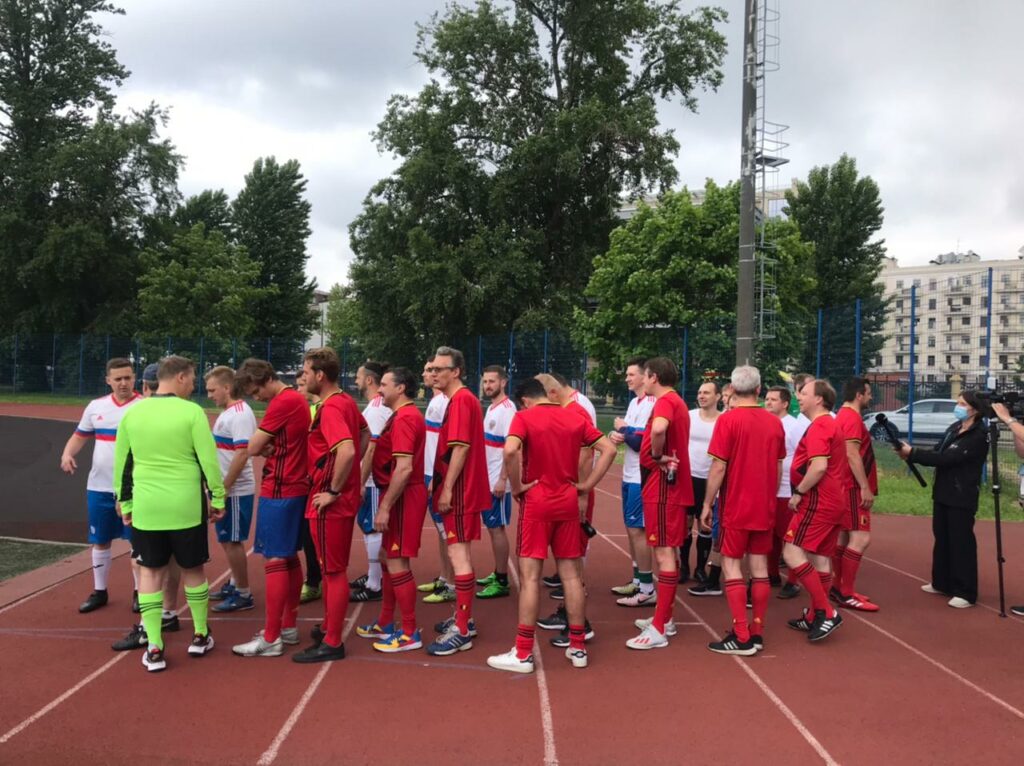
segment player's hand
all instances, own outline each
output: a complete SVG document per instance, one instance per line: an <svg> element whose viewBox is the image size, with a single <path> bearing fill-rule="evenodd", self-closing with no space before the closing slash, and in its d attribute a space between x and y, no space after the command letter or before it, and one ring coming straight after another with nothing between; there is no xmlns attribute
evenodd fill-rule
<svg viewBox="0 0 1024 766"><path fill-rule="evenodd" d="M261 449L259 455L265 458L273 456L275 449L273 442L270 442Z"/></svg>
<svg viewBox="0 0 1024 766"><path fill-rule="evenodd" d="M67 455L62 455L60 466L62 471L72 476L77 468L77 464L73 456Z"/></svg>
<svg viewBox="0 0 1024 766"><path fill-rule="evenodd" d="M382 506L379 506L373 525L374 530L379 533L385 533L388 529L390 514L390 509Z"/></svg>
<svg viewBox="0 0 1024 766"><path fill-rule="evenodd" d="M535 480L519 486L518 492L513 487L513 493L516 499L521 503L526 493L535 486L536 486L539 481Z"/></svg>
<svg viewBox="0 0 1024 766"><path fill-rule="evenodd" d="M627 426L626 421L621 417L616 417L613 422L613 427L616 431Z"/></svg>
<svg viewBox="0 0 1024 766"><path fill-rule="evenodd" d="M861 507L865 509L869 509L872 507L875 497L869 488L861 488Z"/></svg>
<svg viewBox="0 0 1024 766"><path fill-rule="evenodd" d="M788 506L792 511L796 511L800 503L801 496L794 494L789 498Z"/></svg>
<svg viewBox="0 0 1024 766"><path fill-rule="evenodd" d="M1005 424L1011 418L1008 408L1002 403L992 403L991 408L996 417Z"/></svg>
<svg viewBox="0 0 1024 766"><path fill-rule="evenodd" d="M670 456L663 455L658 462L658 465L661 470L666 473L672 469L678 470L679 463L678 458Z"/></svg>
<svg viewBox="0 0 1024 766"><path fill-rule="evenodd" d="M209 509L208 517L211 522L215 522L221 520L225 516L226 510L225 508L218 508L211 505Z"/></svg>
<svg viewBox="0 0 1024 766"><path fill-rule="evenodd" d="M120 513L123 525L128 527L132 526L132 513L129 509L129 511L120 511Z"/></svg>
<svg viewBox="0 0 1024 766"><path fill-rule="evenodd" d="M337 496L327 492L322 492L314 495L312 499L312 505L318 512L322 511L337 499Z"/></svg>
<svg viewBox="0 0 1024 766"><path fill-rule="evenodd" d="M900 442L900 448L894 448L900 456L902 458L905 460L909 459L912 450L911 446L904 442Z"/></svg>
<svg viewBox="0 0 1024 766"><path fill-rule="evenodd" d="M586 516L588 505L586 494L581 494L578 498L579 521L582 523L586 520Z"/></svg>
<svg viewBox="0 0 1024 766"><path fill-rule="evenodd" d="M507 481L508 480L499 478L492 490L492 496L499 498L504 497Z"/></svg>
<svg viewBox="0 0 1024 766"><path fill-rule="evenodd" d="M710 504L705 503L702 508L699 521L701 529L709 531L711 530L712 516L712 508Z"/></svg>
<svg viewBox="0 0 1024 766"><path fill-rule="evenodd" d="M617 431L610 431L607 435L608 438L613 444L618 445L625 443L625 438L622 434Z"/></svg>
<svg viewBox="0 0 1024 766"><path fill-rule="evenodd" d="M437 503L437 513L443 515L448 513L451 511L452 503L452 490L447 487L443 487Z"/></svg>

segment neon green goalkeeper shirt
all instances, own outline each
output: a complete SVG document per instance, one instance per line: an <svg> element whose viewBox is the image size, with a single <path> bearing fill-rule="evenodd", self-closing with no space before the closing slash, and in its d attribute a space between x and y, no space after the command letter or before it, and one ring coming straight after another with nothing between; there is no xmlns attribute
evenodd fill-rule
<svg viewBox="0 0 1024 766"><path fill-rule="evenodd" d="M206 498L204 483L212 495L212 506L224 509L225 493L213 437L206 414L197 404L171 395L155 395L131 407L120 422L115 445L114 468L114 487L123 511L131 511L133 527L149 531L189 529L203 523Z"/></svg>

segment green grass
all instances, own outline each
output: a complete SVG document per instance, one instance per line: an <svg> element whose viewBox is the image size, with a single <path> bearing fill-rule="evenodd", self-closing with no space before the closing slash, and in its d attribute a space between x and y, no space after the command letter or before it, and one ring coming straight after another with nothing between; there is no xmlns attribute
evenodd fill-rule
<svg viewBox="0 0 1024 766"><path fill-rule="evenodd" d="M83 545L30 542L0 538L0 581L5 580L28 571L53 563L73 554L80 552L87 547Z"/></svg>
<svg viewBox="0 0 1024 766"><path fill-rule="evenodd" d="M73 405L84 406L94 397L49 394L45 393L28 393L24 394L0 393L0 403L43 405Z"/></svg>

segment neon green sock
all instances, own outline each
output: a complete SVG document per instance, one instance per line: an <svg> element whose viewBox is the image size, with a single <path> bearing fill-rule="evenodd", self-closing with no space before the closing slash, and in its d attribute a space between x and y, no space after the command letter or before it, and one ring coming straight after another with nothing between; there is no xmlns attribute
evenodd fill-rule
<svg viewBox="0 0 1024 766"><path fill-rule="evenodd" d="M194 627L194 632L204 636L208 634L208 625L207 621L209 601L209 589L208 582L204 582L200 585L195 587L185 586L184 590L187 602L193 617Z"/></svg>
<svg viewBox="0 0 1024 766"><path fill-rule="evenodd" d="M142 622L150 645L163 649L161 628L163 596L162 591L154 593L139 593L138 597Z"/></svg>

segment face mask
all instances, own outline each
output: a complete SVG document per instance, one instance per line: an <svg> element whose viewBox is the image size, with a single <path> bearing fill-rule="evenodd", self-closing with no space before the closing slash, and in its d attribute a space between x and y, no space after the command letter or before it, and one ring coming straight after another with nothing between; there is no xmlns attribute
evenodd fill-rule
<svg viewBox="0 0 1024 766"><path fill-rule="evenodd" d="M953 413L957 420L962 421L966 420L969 416L968 410L965 406L959 405L955 405Z"/></svg>

